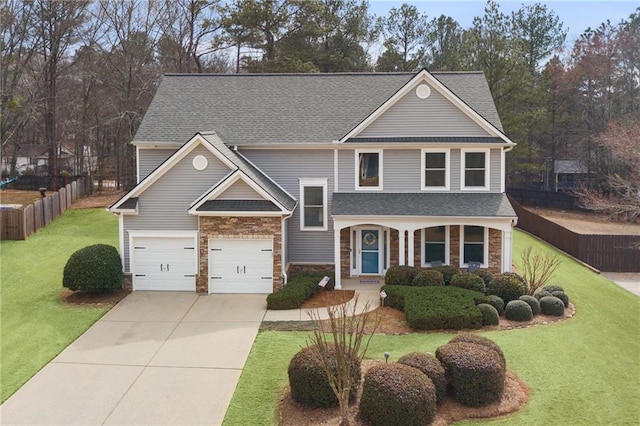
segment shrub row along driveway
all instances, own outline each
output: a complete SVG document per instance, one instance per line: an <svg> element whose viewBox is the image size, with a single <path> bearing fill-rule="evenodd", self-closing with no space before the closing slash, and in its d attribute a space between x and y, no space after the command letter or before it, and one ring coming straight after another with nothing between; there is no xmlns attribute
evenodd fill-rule
<svg viewBox="0 0 640 426"><path fill-rule="evenodd" d="M4 424L221 424L229 402L266 310L265 295L229 295L199 296L194 293L136 292L127 297L43 369L0 407L0 415Z"/></svg>

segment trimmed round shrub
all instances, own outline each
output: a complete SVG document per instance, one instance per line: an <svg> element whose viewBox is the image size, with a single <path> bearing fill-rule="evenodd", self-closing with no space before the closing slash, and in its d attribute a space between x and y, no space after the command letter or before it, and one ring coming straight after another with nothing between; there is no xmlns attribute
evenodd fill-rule
<svg viewBox="0 0 640 426"><path fill-rule="evenodd" d="M450 285L452 286L466 289L481 292L479 293L484 293L485 291L484 283L481 277L473 273L465 272L461 272L456 274L451 278Z"/></svg>
<svg viewBox="0 0 640 426"><path fill-rule="evenodd" d="M553 294L554 291L560 291L564 292L564 288L558 285L546 285L541 289Z"/></svg>
<svg viewBox="0 0 640 426"><path fill-rule="evenodd" d="M501 275L508 276L515 278L522 283L523 286L525 290L525 293L528 293L528 284L526 279L521 275L517 273L513 272L505 272Z"/></svg>
<svg viewBox="0 0 640 426"><path fill-rule="evenodd" d="M438 271L430 269L426 270L423 270L417 273L413 279L412 284L414 286L443 286L444 282L442 274Z"/></svg>
<svg viewBox="0 0 640 426"><path fill-rule="evenodd" d="M495 275L488 270L486 269L480 269L473 272L473 273L483 279L484 285L485 283L485 289L492 280L493 280L494 276Z"/></svg>
<svg viewBox="0 0 640 426"><path fill-rule="evenodd" d="M497 309L493 306L489 304L482 303L477 305L477 307L480 311L482 315L482 325L499 325L499 315Z"/></svg>
<svg viewBox="0 0 640 426"><path fill-rule="evenodd" d="M502 298L505 303L508 303L509 301L516 300L521 296L525 294L525 287L522 281L512 275L512 273L503 273L494 277L487 289L487 294L492 295L496 295Z"/></svg>
<svg viewBox="0 0 640 426"><path fill-rule="evenodd" d="M545 296L540 299L540 305L542 313L546 315L557 316L564 316L565 305L560 298L553 296Z"/></svg>
<svg viewBox="0 0 640 426"><path fill-rule="evenodd" d="M560 299L563 303L565 307L568 307L569 305L569 299L567 295L562 291L554 291L550 294Z"/></svg>
<svg viewBox="0 0 640 426"><path fill-rule="evenodd" d="M460 333L453 337L448 343L457 343L461 342L477 344L488 348L497 352L505 364L506 367L506 359L502 350L498 344L491 340L480 335L473 333Z"/></svg>
<svg viewBox="0 0 640 426"><path fill-rule="evenodd" d="M63 286L74 291L79 290L92 293L104 293L116 290L122 288L123 278L122 262L119 253L113 246L102 244L97 244L82 248L71 255L64 268L63 275Z"/></svg>
<svg viewBox="0 0 640 426"><path fill-rule="evenodd" d="M538 299L532 296L528 295L524 295L522 296L518 299L524 301L530 305L532 312L534 316L539 314L540 312L540 305Z"/></svg>
<svg viewBox="0 0 640 426"><path fill-rule="evenodd" d="M291 360L288 369L288 374L292 397L297 403L312 407L332 407L338 405L338 401L329 383L317 345L312 345L299 351ZM352 385L350 391L350 401L354 399L358 391L361 379L361 371L360 360L354 356L351 360L351 375ZM330 364L334 372L338 369L335 360L335 347L329 346L328 356L330 360Z"/></svg>
<svg viewBox="0 0 640 426"><path fill-rule="evenodd" d="M550 296L552 296L553 295L549 292L545 290L538 290L533 296L539 300L543 297Z"/></svg>
<svg viewBox="0 0 640 426"><path fill-rule="evenodd" d="M398 425L417 426L429 425L435 417L437 408L436 388L432 381L424 374L420 374L415 368L402 364L379 364L369 369L364 378L363 389L359 407L361 417L365 421L375 426L394 426Z"/></svg>
<svg viewBox="0 0 640 426"><path fill-rule="evenodd" d="M415 277L421 270L418 268L406 265L399 266L393 266L388 269L385 275L385 285L402 285L411 286Z"/></svg>
<svg viewBox="0 0 640 426"><path fill-rule="evenodd" d="M505 317L509 320L517 321L521 322L528 321L532 320L533 316L533 312L531 306L527 302L520 300L513 300L508 302L505 309Z"/></svg>
<svg viewBox="0 0 640 426"><path fill-rule="evenodd" d="M456 274L460 272L459 268L456 267L451 265L443 265L431 268L442 273L445 286L446 285L450 285L451 278Z"/></svg>
<svg viewBox="0 0 640 426"><path fill-rule="evenodd" d="M446 380L444 367L441 365L440 361L431 354L426 353L412 352L401 357L398 361L398 363L410 366L419 370L431 379L435 387L437 405L441 404L446 393L447 382Z"/></svg>
<svg viewBox="0 0 640 426"><path fill-rule="evenodd" d="M487 298L489 302L497 311L500 316L504 314L505 303L502 298L496 295L488 295Z"/></svg>
<svg viewBox="0 0 640 426"><path fill-rule="evenodd" d="M467 342L451 342L438 348L436 352L436 356L444 366L446 376L452 391L457 401L464 405L474 407L483 406L501 400L504 389L506 370L505 365L497 352L486 346Z"/></svg>

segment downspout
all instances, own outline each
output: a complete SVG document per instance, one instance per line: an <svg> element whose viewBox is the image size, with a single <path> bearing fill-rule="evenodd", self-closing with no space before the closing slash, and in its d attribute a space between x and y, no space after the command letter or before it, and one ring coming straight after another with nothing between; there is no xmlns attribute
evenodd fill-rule
<svg viewBox="0 0 640 426"><path fill-rule="evenodd" d="M295 211L295 207L297 207L297 202L289 215L283 216L281 223L281 233L282 237L281 248L281 272L283 279L284 285L286 285L288 281L288 277L286 271L286 263L284 257L287 238L286 230L285 221L293 216L293 212Z"/></svg>

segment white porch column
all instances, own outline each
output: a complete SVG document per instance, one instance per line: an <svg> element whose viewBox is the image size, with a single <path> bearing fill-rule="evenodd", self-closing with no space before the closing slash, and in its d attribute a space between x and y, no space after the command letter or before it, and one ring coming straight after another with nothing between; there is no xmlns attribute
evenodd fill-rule
<svg viewBox="0 0 640 426"><path fill-rule="evenodd" d="M341 229L334 228L334 256L335 278L335 289L341 289L341 246L340 237Z"/></svg>
<svg viewBox="0 0 640 426"><path fill-rule="evenodd" d="M399 251L399 265L406 265L405 254L405 230L403 229L398 229L399 237L398 249Z"/></svg>
<svg viewBox="0 0 640 426"><path fill-rule="evenodd" d="M502 231L502 272L510 272L512 264L512 230Z"/></svg>
<svg viewBox="0 0 640 426"><path fill-rule="evenodd" d="M410 230L408 230L408 237L407 241L408 247L408 265L410 266L414 266L414 231Z"/></svg>

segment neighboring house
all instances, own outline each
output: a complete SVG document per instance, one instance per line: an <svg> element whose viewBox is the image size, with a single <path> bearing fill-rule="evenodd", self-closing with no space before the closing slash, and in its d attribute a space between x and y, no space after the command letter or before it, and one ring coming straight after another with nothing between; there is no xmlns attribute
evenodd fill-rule
<svg viewBox="0 0 640 426"><path fill-rule="evenodd" d="M555 178L554 185L555 191L578 189L582 183L587 181L588 175L588 168L581 162L577 160L556 160L554 163L554 172Z"/></svg>
<svg viewBox="0 0 640 426"><path fill-rule="evenodd" d="M48 147L45 145L29 144L21 144L14 153L14 147L10 146L3 148L4 152L2 158L2 170L8 173L11 169L11 161L15 154L16 162L16 172L22 174L28 171L34 174L48 173L47 167L48 165ZM68 167L73 164L73 151L61 145L60 152L60 167Z"/></svg>
<svg viewBox="0 0 640 426"><path fill-rule="evenodd" d="M511 270L512 230L517 218L505 195L505 153L515 146L504 134L483 73L475 72L429 73L425 70L416 73L165 75L133 141L137 149L138 185L110 208L120 219L120 247L125 271L134 290L178 290L204 292L271 293L285 284L288 272L293 268L336 268L336 289L344 278L360 276L382 276L391 265L412 265L426 267L442 263L464 268L474 261L495 272Z"/></svg>

